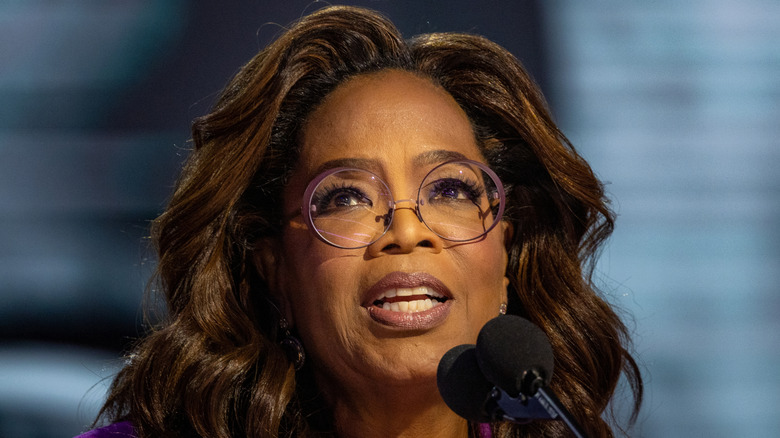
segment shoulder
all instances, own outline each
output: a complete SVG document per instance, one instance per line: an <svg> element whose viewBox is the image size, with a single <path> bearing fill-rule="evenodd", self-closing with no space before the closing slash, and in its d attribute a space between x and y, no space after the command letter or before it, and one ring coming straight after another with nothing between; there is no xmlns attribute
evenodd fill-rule
<svg viewBox="0 0 780 438"><path fill-rule="evenodd" d="M126 421L112 424L108 426L96 429L77 436L76 438L137 438L132 422Z"/></svg>

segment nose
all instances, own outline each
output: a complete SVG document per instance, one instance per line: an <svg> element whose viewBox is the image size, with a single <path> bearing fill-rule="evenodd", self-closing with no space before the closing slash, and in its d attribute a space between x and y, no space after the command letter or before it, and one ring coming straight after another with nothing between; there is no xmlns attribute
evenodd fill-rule
<svg viewBox="0 0 780 438"><path fill-rule="evenodd" d="M416 204L412 199L396 201L391 224L386 233L367 248L372 256L378 256L382 254L399 254L410 253L419 249L425 249L434 253L440 252L443 247L443 240L426 226L418 216Z"/></svg>

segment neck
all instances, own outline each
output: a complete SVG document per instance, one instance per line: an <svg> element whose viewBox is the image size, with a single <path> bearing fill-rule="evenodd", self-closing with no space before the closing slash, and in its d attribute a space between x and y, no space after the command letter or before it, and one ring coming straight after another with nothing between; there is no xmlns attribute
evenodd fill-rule
<svg viewBox="0 0 780 438"><path fill-rule="evenodd" d="M458 416L448 408L441 398L434 383L432 388L419 386L398 388L377 388L375 384L367 394L340 394L336 400L331 400L336 428L339 436L344 438L371 437L407 437L468 438L468 424L466 420Z"/></svg>

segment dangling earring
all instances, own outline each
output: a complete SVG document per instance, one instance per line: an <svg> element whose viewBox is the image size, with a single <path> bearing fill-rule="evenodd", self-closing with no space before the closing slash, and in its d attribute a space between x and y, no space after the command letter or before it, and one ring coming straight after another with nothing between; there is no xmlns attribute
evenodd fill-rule
<svg viewBox="0 0 780 438"><path fill-rule="evenodd" d="M501 315L505 315L507 312L507 304L505 303L501 303L499 307L499 314Z"/></svg>
<svg viewBox="0 0 780 438"><path fill-rule="evenodd" d="M295 370L297 371L301 369L305 361L305 351L302 344L299 339L292 335L290 331L289 324L283 316L280 320L279 325L280 329L284 332L284 338L281 340L280 345L285 352L288 359L293 365Z"/></svg>

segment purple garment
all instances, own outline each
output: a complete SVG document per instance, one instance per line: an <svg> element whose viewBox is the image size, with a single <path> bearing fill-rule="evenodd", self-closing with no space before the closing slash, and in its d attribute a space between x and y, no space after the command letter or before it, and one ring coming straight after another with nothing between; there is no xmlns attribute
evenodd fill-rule
<svg viewBox="0 0 780 438"><path fill-rule="evenodd" d="M480 423L479 426L479 430L480 438L492 438L492 434L491 425L488 423Z"/></svg>
<svg viewBox="0 0 780 438"><path fill-rule="evenodd" d="M131 422L126 421L124 422L115 423L108 426L92 430L74 438L138 438Z"/></svg>

